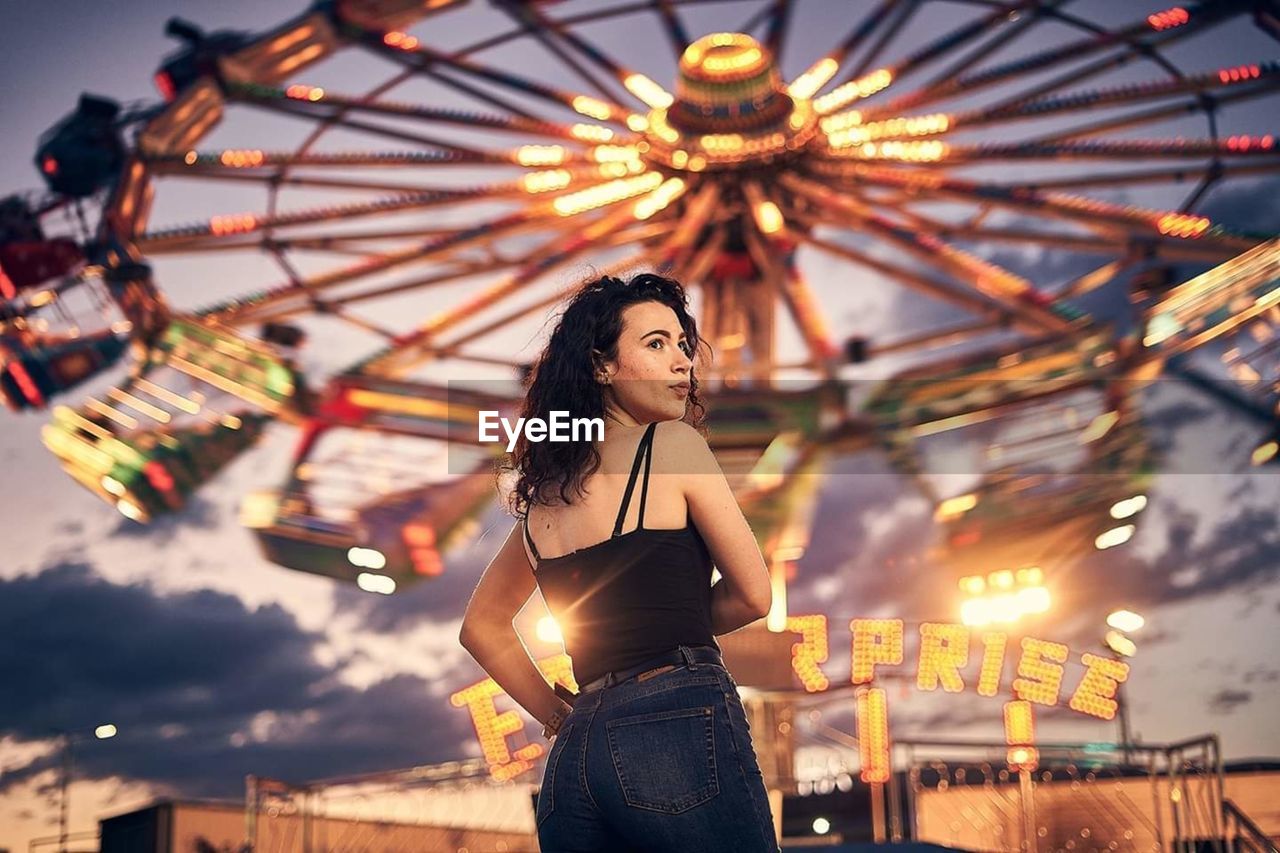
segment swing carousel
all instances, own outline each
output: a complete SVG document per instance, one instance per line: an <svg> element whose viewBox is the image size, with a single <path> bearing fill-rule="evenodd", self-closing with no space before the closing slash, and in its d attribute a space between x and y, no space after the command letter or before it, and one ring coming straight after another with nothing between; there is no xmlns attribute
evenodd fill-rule
<svg viewBox="0 0 1280 853"><path fill-rule="evenodd" d="M1218 189L1280 172L1275 136L1255 124L1274 114L1276 13L1266 2L1205 2L1102 21L1065 2L880 2L854 16L824 12L829 45L797 37L806 3L596 2L333 0L265 32L206 31L177 18L167 28L180 44L154 75L161 101L126 105L90 95L40 139L35 160L48 189L0 203L0 392L11 410L49 409L42 440L71 477L140 524L176 511L277 421L299 433L279 487L245 496L241 516L272 563L355 582L377 593L442 574L448 550L468 541L492 495L493 452L475 439L478 410L514 411L529 365L512 352L513 333L534 333L583 271L661 270L688 284L715 360L701 370L714 447L757 533L775 579L774 631L784 624L786 580L807 546L820 473L835 455L874 448L934 502L942 535L935 556L967 594L991 589L990 567L1047 571L1131 538L1156 461L1142 429L1141 391L1159 376L1185 376L1257 423L1256 465L1276 457L1277 242L1232 229L1199 212ZM975 481L949 492L935 457L957 441L980 446ZM870 333L855 298L880 290L908 307L894 332ZM1255 62L1214 67L1192 61L1227 30L1260 50ZM1089 298L1107 290L1128 296L1124 316L1093 317ZM122 378L103 392L77 401L74 388L108 373ZM160 220L160 211L211 211L194 224Z"/></svg>

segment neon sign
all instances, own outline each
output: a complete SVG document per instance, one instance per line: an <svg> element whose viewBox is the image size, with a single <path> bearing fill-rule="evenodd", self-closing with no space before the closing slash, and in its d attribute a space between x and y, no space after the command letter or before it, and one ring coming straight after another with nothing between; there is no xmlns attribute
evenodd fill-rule
<svg viewBox="0 0 1280 853"><path fill-rule="evenodd" d="M952 623L920 622L914 666L916 686L921 691L962 693L970 683L979 695L993 698L1000 690L1006 663L1016 653L1015 674L1008 686L1012 696L1003 709L1008 764L1015 769L1035 769L1038 757L1034 742L1034 705L1058 706L1063 690L1070 650L1065 644L1028 636L1022 637L1011 654L1008 634ZM902 619L856 618L849 622L851 648L850 683L857 686L854 696L863 782L887 782L891 771L887 692L875 685L877 670L904 665L906 629ZM499 711L494 700L504 691L489 677L451 694L451 705L467 708L494 779L508 780L532 768L547 748L535 741L513 748L507 738L524 730L524 722L516 710ZM1069 694L1068 709L1103 720L1112 720L1117 712L1116 691L1130 673L1128 663L1087 652L1078 658L1085 671ZM788 616L785 631L800 637L792 646L791 668L807 693L824 692L832 683L820 666L828 659L829 635L825 614ZM562 653L536 662L544 677L577 691L569 656ZM966 681L964 673L975 657L978 662L977 678Z"/></svg>

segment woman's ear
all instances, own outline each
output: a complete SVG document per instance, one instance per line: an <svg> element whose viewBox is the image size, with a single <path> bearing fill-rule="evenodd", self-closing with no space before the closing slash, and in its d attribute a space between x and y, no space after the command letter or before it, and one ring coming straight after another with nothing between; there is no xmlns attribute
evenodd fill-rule
<svg viewBox="0 0 1280 853"><path fill-rule="evenodd" d="M604 355L597 349L593 348L591 352L591 358L593 366L593 376L598 383L608 385L611 377L611 372L605 362Z"/></svg>

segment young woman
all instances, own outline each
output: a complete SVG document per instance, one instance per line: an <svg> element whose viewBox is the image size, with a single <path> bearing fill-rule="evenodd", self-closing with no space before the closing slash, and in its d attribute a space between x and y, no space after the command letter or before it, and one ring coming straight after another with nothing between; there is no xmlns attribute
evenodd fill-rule
<svg viewBox="0 0 1280 853"><path fill-rule="evenodd" d="M603 441L532 442L521 436L513 450L511 467L518 475L509 503L518 520L479 582L463 618L460 641L502 688L541 723L551 744L534 812L542 853L566 851L778 851L769 804L737 688L713 639L765 616L772 602L767 570L754 537L699 429L702 413L694 367L700 339L682 287L674 280L643 273L625 282L608 276L588 283L571 298L534 369L522 416L548 419L552 410L605 421ZM536 585L560 627L579 690L567 703L543 678L512 626ZM723 577L711 585L713 563Z"/></svg>

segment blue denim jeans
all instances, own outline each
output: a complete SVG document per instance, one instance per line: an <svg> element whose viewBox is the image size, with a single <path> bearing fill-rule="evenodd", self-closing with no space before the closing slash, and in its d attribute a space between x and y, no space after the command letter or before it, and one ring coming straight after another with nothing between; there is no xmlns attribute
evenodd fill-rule
<svg viewBox="0 0 1280 853"><path fill-rule="evenodd" d="M731 674L719 664L689 662L641 682L629 679L580 695L550 748L536 805L537 836L542 853L561 853L641 851L761 853L778 853L767 794L750 738L750 729Z"/></svg>

